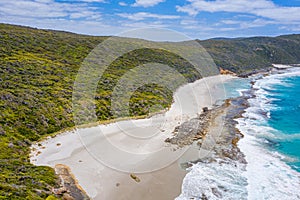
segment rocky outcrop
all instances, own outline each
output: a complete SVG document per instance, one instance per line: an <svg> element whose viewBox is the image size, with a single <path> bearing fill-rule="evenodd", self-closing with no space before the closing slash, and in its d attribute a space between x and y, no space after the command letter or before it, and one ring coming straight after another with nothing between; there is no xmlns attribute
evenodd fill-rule
<svg viewBox="0 0 300 200"><path fill-rule="evenodd" d="M247 78L253 75L260 74L264 74L268 73L273 69L271 68L266 68L264 69L257 69L247 72L240 73L238 76L242 78Z"/></svg>
<svg viewBox="0 0 300 200"><path fill-rule="evenodd" d="M208 110L207 108L203 108L203 112L196 118L190 120L176 127L173 132L174 136L171 138L167 138L164 142L170 143L179 147L183 147L187 145L191 145L195 141L200 147L208 134L215 134L209 131L215 126L222 126L222 133L216 137L216 144L212 150L215 157L204 161L207 162L213 162L217 159L214 158L228 159L240 162L246 164L246 161L243 154L240 150L237 145L238 142L243 136L235 126L237 122L233 119L240 117L244 110L248 106L246 97L240 97L238 98L225 100L224 104L218 107ZM199 160L195 161L199 163ZM225 124L218 124L223 123Z"/></svg>
<svg viewBox="0 0 300 200"><path fill-rule="evenodd" d="M229 75L236 76L236 73L233 72L229 70L224 69L220 67L219 70L220 70L220 74L223 75Z"/></svg>
<svg viewBox="0 0 300 200"><path fill-rule="evenodd" d="M53 193L57 195L62 197L63 200L90 200L90 199L81 187L77 182L75 178L71 173L71 170L67 166L60 164L59 164L55 166L55 171L58 176L59 176L61 183L61 187L59 188L53 189Z"/></svg>
<svg viewBox="0 0 300 200"><path fill-rule="evenodd" d="M192 144L195 141L197 141L201 139L205 136L210 125L210 122L215 112L215 110L210 110L206 107L204 107L202 113L196 118L194 118L186 122L185 122L179 126L175 127L174 131L173 132L174 136L172 138L168 138L164 141L168 143L169 143L183 147L183 146Z"/></svg>

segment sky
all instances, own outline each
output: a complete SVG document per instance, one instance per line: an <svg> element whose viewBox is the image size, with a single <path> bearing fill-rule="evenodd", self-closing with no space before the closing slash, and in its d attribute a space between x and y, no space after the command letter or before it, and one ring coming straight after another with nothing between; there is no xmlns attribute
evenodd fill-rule
<svg viewBox="0 0 300 200"><path fill-rule="evenodd" d="M219 37L275 36L285 34L300 33L300 0L189 0L71 0L0 0L0 22L5 23L23 25L39 28L61 30L90 35L118 35L123 32L140 28L153 28L174 30L186 35L187 37L195 39L205 39Z"/></svg>

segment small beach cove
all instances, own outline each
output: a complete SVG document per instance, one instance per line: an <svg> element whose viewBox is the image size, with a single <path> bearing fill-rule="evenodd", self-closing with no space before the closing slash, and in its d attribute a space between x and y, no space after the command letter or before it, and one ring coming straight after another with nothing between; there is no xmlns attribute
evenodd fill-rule
<svg viewBox="0 0 300 200"><path fill-rule="evenodd" d="M286 163L288 157L273 151L271 144L266 146L256 141L264 139L264 131L251 135L247 120L254 121L253 117L248 118L254 106L259 106L263 101L252 104L256 98L260 98L258 84L264 83L264 80L269 80L273 83L273 77L285 77L290 73L294 74L299 72L295 67L290 69L274 69L270 71L256 74L247 79L242 79L229 76L217 76L205 78L179 88L174 95L174 102L169 110L165 113L161 113L145 119L121 121L89 128L77 129L81 132L66 132L55 137L44 141L34 147L32 162L38 165L47 165L53 167L58 164L68 166L82 188L93 199L169 199L184 200L192 198L197 199L253 199L260 198L261 193L256 191L263 191L267 200L281 196L291 196L293 200L299 198L296 188L300 185L298 173L290 168ZM113 144L119 148L125 150L126 154L117 154L113 151L109 150L107 144ZM262 112L260 117L267 117L268 113ZM104 131L104 135L94 134ZM107 139L110 143L103 143ZM107 154L107 157L98 156ZM272 190L277 187L276 193ZM258 126L257 131L262 130ZM98 148L102 145L106 148ZM127 155L138 154L131 156Z"/></svg>
<svg viewBox="0 0 300 200"><path fill-rule="evenodd" d="M194 159L198 155L190 151L186 151L187 147L181 149L173 145L165 143L166 139L172 136L172 133L175 127L195 117L202 112L203 107L207 107L212 108L215 103L226 99L226 95L222 86L222 82L233 79L232 76L218 75L220 76L207 77L190 84L181 87L174 93L174 102L169 110L165 113L156 115L145 119L121 121L105 125L100 125L95 127L78 129L74 131L62 133L53 138L49 138L34 145L32 149L31 162L36 165L43 165L54 167L58 164L62 164L68 166L80 185L90 198L95 199L173 199L178 196L181 192L182 181L187 172L182 168L181 164Z"/></svg>

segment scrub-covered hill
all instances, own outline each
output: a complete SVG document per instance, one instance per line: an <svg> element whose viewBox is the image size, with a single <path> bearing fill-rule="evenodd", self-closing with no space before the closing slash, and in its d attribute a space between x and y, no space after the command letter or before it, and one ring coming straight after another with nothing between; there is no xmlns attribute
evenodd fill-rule
<svg viewBox="0 0 300 200"><path fill-rule="evenodd" d="M250 72L256 69L269 67L273 64L293 64L300 63L300 34L296 35L287 35L275 37L256 37L248 38L226 39L217 39L213 40L199 41L201 45L205 48L212 57L217 65L225 69L236 72L238 74Z"/></svg>

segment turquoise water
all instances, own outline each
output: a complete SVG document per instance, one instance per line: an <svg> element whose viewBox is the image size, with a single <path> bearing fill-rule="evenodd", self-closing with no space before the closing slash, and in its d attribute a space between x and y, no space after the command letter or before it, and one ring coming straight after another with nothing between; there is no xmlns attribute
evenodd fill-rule
<svg viewBox="0 0 300 200"><path fill-rule="evenodd" d="M279 83L270 84L271 89L267 90L268 91L267 98L272 99L270 103L269 119L267 120L267 124L271 127L276 130L274 134L275 138L273 138L274 146L278 152L291 158L287 160L288 164L293 168L300 172L300 76L296 76L292 77L282 77Z"/></svg>
<svg viewBox="0 0 300 200"><path fill-rule="evenodd" d="M249 90L251 88L250 79L243 79L237 78L239 79L235 79L225 82L224 85L223 83L227 98L233 98L241 96L243 94L240 92L247 90Z"/></svg>
<svg viewBox="0 0 300 200"><path fill-rule="evenodd" d="M200 162L194 165L183 181L182 194L175 200L184 200L193 198L197 199L201 199L200 194L204 194L211 199L247 199L251 200L266 199L300 199L300 172L299 164L300 156L300 69L290 69L281 74L274 74L266 77L260 76L254 77L247 79L236 79L225 82L222 86L225 90L227 98L232 98L242 96L248 97L249 106L240 118L236 119L237 123L237 127L245 137L239 141L238 146L245 156L247 163L246 165L234 161L230 162L228 161L217 163L213 162L209 163ZM222 198L217 197L210 188L217 188ZM254 82L253 89L250 82Z"/></svg>
<svg viewBox="0 0 300 200"><path fill-rule="evenodd" d="M274 75L258 80L256 86L256 90L254 99L251 99L253 110L252 108L253 115L252 117L257 119L255 124L261 128L260 134L255 136L259 138L264 139L262 143L267 143L270 151L277 152L284 156L283 160L287 163L294 169L300 172L300 73L300 69L295 68L288 70L283 74ZM225 82L224 87L228 99L240 96L242 91L246 91L251 88L250 79L237 79Z"/></svg>
<svg viewBox="0 0 300 200"><path fill-rule="evenodd" d="M249 116L254 121L253 124L260 129L259 133L254 136L260 138L263 144L267 144L270 151L279 153L283 157L282 159L294 169L300 172L300 69L295 68L287 70L285 74L276 74L260 79L256 83L256 89L254 92L254 98L249 100L251 108L247 111L253 115ZM244 91L249 90L251 86L250 82L251 78L249 79L238 79L229 81L224 83L224 87L228 98L241 96L241 92Z"/></svg>

